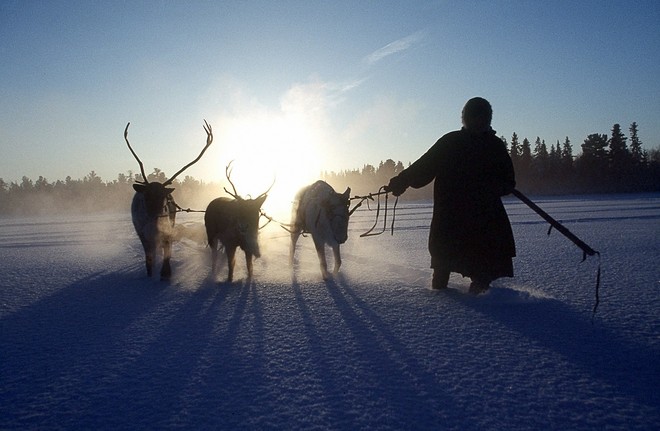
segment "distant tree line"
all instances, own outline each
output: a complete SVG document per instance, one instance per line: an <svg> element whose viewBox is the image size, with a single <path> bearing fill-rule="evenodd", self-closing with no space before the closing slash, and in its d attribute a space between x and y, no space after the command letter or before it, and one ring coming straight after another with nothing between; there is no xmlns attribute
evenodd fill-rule
<svg viewBox="0 0 660 431"><path fill-rule="evenodd" d="M619 193L660 191L660 152L657 148L650 151L643 150L638 134L638 125L634 121L629 128L630 135L626 138L619 124L613 124L610 137L606 134L589 134L581 145L582 152L577 157L573 157L573 145L567 136L563 143L550 144L549 148L545 141L537 137L533 145L525 137L521 143L515 132L507 146L515 168L518 188L529 193L543 194Z"/></svg>
<svg viewBox="0 0 660 431"><path fill-rule="evenodd" d="M120 173L115 180L105 182L92 170L82 179L73 180L69 175L65 180L58 180L52 183L42 176L35 181L25 176L18 182L7 183L0 177L0 214L11 215L41 215L51 213L71 213L126 212L134 193L132 184L143 179L141 175L134 175L129 171L128 175ZM189 175L182 180L175 179L172 185L176 190L177 202L185 208L208 203L202 195L216 195L222 189L216 184L200 182ZM166 175L158 168L146 177L151 181L166 181ZM184 196L183 201L179 201L178 196Z"/></svg>
<svg viewBox="0 0 660 431"><path fill-rule="evenodd" d="M660 191L660 148L645 151L638 136L638 125L634 122L630 125L628 138L624 135L619 124L613 126L610 134L589 134L581 145L582 153L573 156L573 146L569 138L549 146L537 136L533 145L526 137L521 141L515 132L509 142L502 136L513 162L516 174L517 188L526 193L535 194L565 194L655 192ZM0 177L0 214L15 215L54 213L99 212L126 211L133 194L132 183L142 180L141 175L119 173L116 180L105 182L92 170L82 179L74 180L70 177L52 182L41 176L36 181L24 176L20 182L6 182ZM359 169L320 173L320 177L340 191L351 186L353 196L375 192L406 167L402 163L388 159L375 166L368 164ZM184 208L203 208L223 190L223 184L202 182L186 175L183 180L174 180L176 202ZM407 200L432 199L432 189L430 185L417 190L411 188L402 196ZM156 168L148 177L149 181L166 181L165 173Z"/></svg>
<svg viewBox="0 0 660 431"><path fill-rule="evenodd" d="M629 138L624 135L619 124L614 124L609 139L607 134L589 134L581 145L582 152L578 155L574 155L573 145L568 137L563 142L547 145L545 141L537 137L533 145L527 138L522 139L514 132L509 143L505 137L500 137L505 143L513 163L516 175L517 188L525 193L536 194L568 194L645 192L660 191L660 149L656 148L650 151L643 149L638 134L638 124L634 122L629 127ZM403 163L389 159L376 167L367 164L360 170L349 170L336 173L324 173L327 181L341 189L351 185L360 195L375 191L404 169ZM432 199L432 187L428 186L418 190L408 190L403 196L407 199Z"/></svg>

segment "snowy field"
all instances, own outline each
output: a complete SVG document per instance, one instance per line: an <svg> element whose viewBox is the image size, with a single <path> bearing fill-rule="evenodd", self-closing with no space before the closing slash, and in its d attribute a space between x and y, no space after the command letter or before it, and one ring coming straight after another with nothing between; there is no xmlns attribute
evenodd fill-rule
<svg viewBox="0 0 660 431"><path fill-rule="evenodd" d="M660 194L630 196L539 198L534 201L601 254L602 274L599 309L592 319L598 258L592 257L581 263L582 252L555 230L547 237L548 224L517 200L505 201L517 241L516 278L498 280L487 294L477 297L467 294L468 280L453 275L448 292L431 291L426 245L430 212L429 205L400 204L394 235L359 238L374 221L375 212L359 211L351 220L349 241L342 248L344 263L339 277L322 283L311 238L300 238L293 275L288 265L288 234L272 223L261 234L263 257L255 262L255 281L246 284L242 252L237 261L237 282L228 284L209 279L209 251L199 234L202 214L180 214L178 221L182 238L174 245L174 277L169 284L145 277L141 247L127 214L0 220L0 430L96 429L247 429L574 430L658 430L660 419Z"/></svg>

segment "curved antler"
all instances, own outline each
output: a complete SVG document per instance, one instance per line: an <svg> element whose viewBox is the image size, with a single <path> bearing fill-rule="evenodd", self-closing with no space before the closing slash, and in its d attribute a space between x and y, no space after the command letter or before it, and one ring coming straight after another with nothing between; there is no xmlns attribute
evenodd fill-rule
<svg viewBox="0 0 660 431"><path fill-rule="evenodd" d="M189 167L196 163L202 156L213 141L213 136L211 127L205 119L204 121L205 125L203 127L207 134L206 144L198 156L191 162L185 166L168 179L163 185L167 186L172 183L175 178Z"/></svg>
<svg viewBox="0 0 660 431"><path fill-rule="evenodd" d="M230 178L232 170L231 167L233 160L229 162L230 163L226 166L225 173L226 173L226 177L232 187L233 191L233 193L229 192L225 186L224 190L235 199L241 199L237 192L237 191L234 184L233 183Z"/></svg>
<svg viewBox="0 0 660 431"><path fill-rule="evenodd" d="M128 122L124 132L124 137L127 144L132 154L138 162L143 179L143 183L146 184L148 183L147 177L144 170L143 164L137 155L132 148L130 144L127 135L128 137L128 129L130 125L130 122Z"/></svg>
<svg viewBox="0 0 660 431"><path fill-rule="evenodd" d="M276 181L276 177L274 177L272 182L268 189L257 197L255 200L267 195L270 191L274 185Z"/></svg>
<svg viewBox="0 0 660 431"><path fill-rule="evenodd" d="M242 200L242 199L238 193L235 186L230 177L233 170L231 166L234 160L232 160L226 167L225 171L227 180L228 180L233 190L233 193L229 191L225 186L224 191L227 193L235 199ZM271 190L275 183L275 177L273 181L267 190L254 199L255 200L259 199L266 195Z"/></svg>

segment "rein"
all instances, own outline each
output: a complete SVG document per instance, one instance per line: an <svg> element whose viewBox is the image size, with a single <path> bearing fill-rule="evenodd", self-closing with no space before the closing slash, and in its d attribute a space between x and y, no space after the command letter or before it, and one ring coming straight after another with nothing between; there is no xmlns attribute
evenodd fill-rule
<svg viewBox="0 0 660 431"><path fill-rule="evenodd" d="M177 212L196 213L204 213L207 211L205 210L193 210L189 208L183 209L185 208L180 207L177 203L172 200L177 209L176 213ZM265 212L261 211L260 212L260 216L261 216L265 217L268 221L263 225L258 228L260 230L266 227L270 222L275 221L272 217L268 216Z"/></svg>
<svg viewBox="0 0 660 431"><path fill-rule="evenodd" d="M175 206L177 210L176 212L188 212L186 213L195 212L205 212L205 210L193 210L189 208L185 209L181 207L172 199L171 200L171 201Z"/></svg>
<svg viewBox="0 0 660 431"><path fill-rule="evenodd" d="M190 212L197 213L204 213L207 211L203 210L193 210L189 208L185 209L178 207L178 204L177 207L177 211L175 212L181 212L192 213Z"/></svg>
<svg viewBox="0 0 660 431"><path fill-rule="evenodd" d="M349 218L366 200L368 209L371 210L369 206L369 200L374 201L374 196L378 196L377 202L375 222L369 230L360 235L360 237L376 236L384 233L387 228L387 216L389 192L385 190L385 186L381 186L377 193L370 193L364 196L355 196L350 200L361 200L349 212ZM383 227L379 232L373 232L378 224L381 204L381 195L385 195ZM394 225L396 213L396 209L398 202L398 197L396 197L392 213L391 232L392 236L394 232Z"/></svg>
<svg viewBox="0 0 660 431"><path fill-rule="evenodd" d="M283 228L282 223L278 222L271 217L267 215L264 211L260 210L260 216L261 216L265 217L268 221L262 226L259 227L259 230L264 228L270 223L274 221L277 223L279 223Z"/></svg>
<svg viewBox="0 0 660 431"><path fill-rule="evenodd" d="M357 195L349 199L349 201L360 200L353 208L349 210L349 217L366 202L369 211L371 209L369 200L377 202L375 220L373 226L367 231L361 234L360 237L377 236L385 232L387 228L387 217L389 192L385 191L385 186L381 186L378 192L361 196ZM260 210L260 216L266 218L267 222L258 229L262 229L272 222L276 222L281 227L289 233L293 233L291 229L291 224L284 223L275 219L264 212ZM195 210L188 208L183 208L176 203L172 198L169 202L173 203L176 208L176 212L197 213L205 213L205 210ZM384 213L382 230L374 232L379 222L381 207L381 198L384 194ZM392 220L390 226L391 235L393 236L396 213L396 208L399 200L397 196L392 209Z"/></svg>

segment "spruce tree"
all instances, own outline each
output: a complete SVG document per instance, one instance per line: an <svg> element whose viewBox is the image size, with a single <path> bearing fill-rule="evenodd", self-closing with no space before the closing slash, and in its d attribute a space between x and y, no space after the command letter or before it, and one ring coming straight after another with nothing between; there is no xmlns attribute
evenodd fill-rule
<svg viewBox="0 0 660 431"><path fill-rule="evenodd" d="M570 140L567 135L561 149L559 156L560 174L564 182L572 181L574 172L573 155L572 145Z"/></svg>
<svg viewBox="0 0 660 431"><path fill-rule="evenodd" d="M602 161L606 160L608 153L607 149L608 143L608 139L606 134L599 134L597 133L588 135L581 147L582 147L582 157L589 160L595 160Z"/></svg>
<svg viewBox="0 0 660 431"><path fill-rule="evenodd" d="M520 157L521 161L524 166L530 166L532 161L532 155L530 141L526 138L524 138L524 139L521 146L521 153Z"/></svg>
<svg viewBox="0 0 660 431"><path fill-rule="evenodd" d="M642 164L644 158L643 156L642 143L638 136L638 127L636 122L633 122L630 126L629 130L630 132L630 154L632 161L634 165L638 165Z"/></svg>
<svg viewBox="0 0 660 431"><path fill-rule="evenodd" d="M546 162L549 155L545 141L540 139L538 136L535 142L534 155L536 159L542 161L542 162Z"/></svg>
<svg viewBox="0 0 660 431"><path fill-rule="evenodd" d="M563 145L561 153L561 158L563 162L563 165L566 166L572 167L573 162L572 145L570 140L568 136L567 135Z"/></svg>
<svg viewBox="0 0 660 431"><path fill-rule="evenodd" d="M621 167L625 166L628 160L629 156L627 145L626 143L627 139L622 132L619 124L617 122L612 129L612 134L609 143L609 155L611 163L615 167Z"/></svg>
<svg viewBox="0 0 660 431"><path fill-rule="evenodd" d="M535 168L535 171L541 181L545 182L548 169L548 162L549 156L548 152L547 147L544 140L543 141L537 136L535 143L534 151L533 156L533 164Z"/></svg>
<svg viewBox="0 0 660 431"><path fill-rule="evenodd" d="M516 174L518 179L521 186L529 185L533 182L532 169L533 160L531 148L529 140L525 138L522 143L520 147L520 155L518 158L518 163L514 167L517 169Z"/></svg>
<svg viewBox="0 0 660 431"><path fill-rule="evenodd" d="M510 146L510 156L515 165L516 161L517 162L520 156L520 144L518 140L518 136L514 131L513 133Z"/></svg>
<svg viewBox="0 0 660 431"><path fill-rule="evenodd" d="M556 149L554 145L550 145L549 158L552 162L553 161L558 157L559 147L559 140L557 140L556 145Z"/></svg>
<svg viewBox="0 0 660 431"><path fill-rule="evenodd" d="M594 191L604 191L604 184L606 177L608 166L608 154L607 149L608 143L607 134L589 134L582 145L582 154L578 160L577 171L579 175L588 189Z"/></svg>

